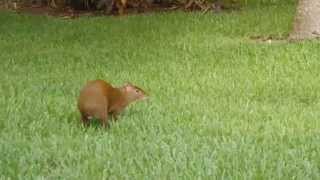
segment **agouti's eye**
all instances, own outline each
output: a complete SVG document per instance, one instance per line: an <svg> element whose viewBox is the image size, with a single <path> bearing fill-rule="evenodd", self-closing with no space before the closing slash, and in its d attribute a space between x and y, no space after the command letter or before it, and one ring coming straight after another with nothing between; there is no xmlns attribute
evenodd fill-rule
<svg viewBox="0 0 320 180"><path fill-rule="evenodd" d="M138 89L134 90L137 92L135 93L139 93L139 90Z"/></svg>

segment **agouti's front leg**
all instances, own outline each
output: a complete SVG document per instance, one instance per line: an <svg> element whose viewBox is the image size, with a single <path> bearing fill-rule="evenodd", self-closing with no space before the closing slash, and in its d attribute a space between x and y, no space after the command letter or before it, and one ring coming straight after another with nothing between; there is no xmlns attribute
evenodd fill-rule
<svg viewBox="0 0 320 180"><path fill-rule="evenodd" d="M103 112L100 116L100 119L103 127L106 128L108 127L108 113Z"/></svg>
<svg viewBox="0 0 320 180"><path fill-rule="evenodd" d="M115 122L118 118L118 116L119 114L115 112L116 113L112 113L112 118Z"/></svg>

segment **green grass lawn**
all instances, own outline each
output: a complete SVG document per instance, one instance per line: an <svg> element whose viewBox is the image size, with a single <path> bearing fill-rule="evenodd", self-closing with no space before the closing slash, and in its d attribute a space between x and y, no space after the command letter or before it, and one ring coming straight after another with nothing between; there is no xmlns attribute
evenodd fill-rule
<svg viewBox="0 0 320 180"><path fill-rule="evenodd" d="M251 36L271 34L284 37L289 33L294 13L294 5L276 6L246 7L242 11L218 14L185 13L181 12L123 17L100 17L66 20L47 17L20 15L7 12L0 12L0 178L27 179L194 179L320 179L320 44L316 42L308 42L292 44L284 43L256 43L248 39ZM151 95L149 101L138 103L129 107L115 124L108 130L92 127L86 129L81 126L76 106L76 102L79 91L86 81L98 78L105 79L117 86L129 81L142 87Z"/></svg>

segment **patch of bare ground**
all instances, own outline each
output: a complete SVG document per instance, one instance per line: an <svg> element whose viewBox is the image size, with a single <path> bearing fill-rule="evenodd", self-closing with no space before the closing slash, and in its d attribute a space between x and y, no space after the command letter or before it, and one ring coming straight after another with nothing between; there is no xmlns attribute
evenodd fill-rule
<svg viewBox="0 0 320 180"><path fill-rule="evenodd" d="M255 35L257 36L250 36L249 39L251 42L260 43L272 44L277 43L286 43L290 42L287 37L282 36L270 35L265 36L259 35Z"/></svg>

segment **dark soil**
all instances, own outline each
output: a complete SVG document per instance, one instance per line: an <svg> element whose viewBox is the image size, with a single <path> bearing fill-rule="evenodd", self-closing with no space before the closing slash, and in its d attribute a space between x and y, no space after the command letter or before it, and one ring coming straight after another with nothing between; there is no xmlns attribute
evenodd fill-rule
<svg viewBox="0 0 320 180"><path fill-rule="evenodd" d="M10 9L18 13L23 14L41 15L59 17L67 19L72 19L83 16L100 16L109 15L116 16L118 12L114 11L110 14L106 14L102 11L94 10L75 10L69 7L54 9L47 6L18 5L16 9ZM179 9L179 6L173 5L166 5L168 4L162 5L155 4L150 7L151 8L141 10L130 8L126 9L126 11L125 15L132 14L148 13L153 12L173 11L174 10ZM0 7L0 11L6 8Z"/></svg>
<svg viewBox="0 0 320 180"><path fill-rule="evenodd" d="M66 19L72 19L83 16L103 16L107 15L118 16L118 12L115 10L112 11L111 14L105 14L104 11L92 10L76 10L70 7L59 8L55 9L47 6L31 5L17 4L15 8L11 7L8 8L12 10L22 14L26 14L41 15L58 17ZM222 6L214 4L206 4L206 9L201 8L195 4L190 4L190 7L186 7L185 5L181 4L173 4L163 3L159 4L154 2L148 9L127 8L124 15L137 14L155 12L165 12L177 10L192 11L202 11L203 13L207 13L210 11L215 13L223 11L235 10L239 10L239 7L233 8L226 8ZM0 10L5 9L1 3L0 1ZM189 2L193 2L192 0Z"/></svg>

